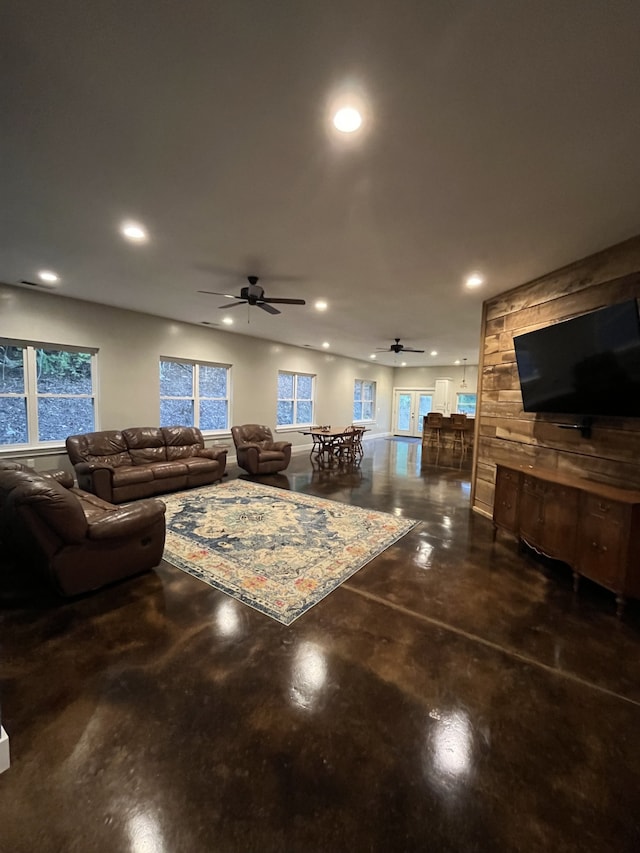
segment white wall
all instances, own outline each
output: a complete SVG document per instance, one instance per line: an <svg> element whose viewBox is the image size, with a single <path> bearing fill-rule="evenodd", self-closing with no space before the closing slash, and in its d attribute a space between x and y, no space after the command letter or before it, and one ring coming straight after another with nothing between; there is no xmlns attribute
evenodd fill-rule
<svg viewBox="0 0 640 853"><path fill-rule="evenodd" d="M466 371L460 366L455 366L416 367L394 368L393 385L394 389L434 389L436 379L448 379L452 380L449 403L449 410L455 412L456 393L477 393L478 377L478 365L467 365ZM466 388L459 387L465 374Z"/></svg>
<svg viewBox="0 0 640 853"><path fill-rule="evenodd" d="M259 422L275 428L278 369L316 374L316 422L343 426L352 421L354 379L369 379L377 382L377 412L371 435L388 433L390 429L393 369L320 352L138 313L0 284L0 337L19 341L86 347L98 350L98 429L114 429L157 424L159 419L159 358L165 356L228 364L232 366L231 423ZM38 455L37 467L44 468L67 462L65 453L57 451L47 455L46 461ZM306 446L309 438L289 431L285 437L298 447ZM35 456L33 452L11 453L14 458Z"/></svg>

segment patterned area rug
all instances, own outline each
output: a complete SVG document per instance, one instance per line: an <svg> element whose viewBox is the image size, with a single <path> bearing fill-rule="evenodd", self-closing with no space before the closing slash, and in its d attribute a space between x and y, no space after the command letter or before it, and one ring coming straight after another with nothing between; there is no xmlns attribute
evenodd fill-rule
<svg viewBox="0 0 640 853"><path fill-rule="evenodd" d="M290 624L414 526L417 521L241 480L233 480L222 484L190 490L165 496L167 532L164 557L166 561L286 625Z"/></svg>

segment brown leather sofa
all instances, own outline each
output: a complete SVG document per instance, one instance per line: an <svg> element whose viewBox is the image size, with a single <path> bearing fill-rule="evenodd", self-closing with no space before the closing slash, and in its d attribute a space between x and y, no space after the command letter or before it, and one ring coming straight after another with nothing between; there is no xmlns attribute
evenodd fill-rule
<svg viewBox="0 0 640 853"><path fill-rule="evenodd" d="M150 499L123 506L115 506L75 487L72 475L64 471L42 474L17 462L0 461L0 549L17 566L36 570L47 575L59 592L66 596L77 595L152 568L161 561L165 538L165 506L160 500Z"/></svg>
<svg viewBox="0 0 640 853"><path fill-rule="evenodd" d="M120 431L105 431L69 436L66 440L67 453L75 469L79 486L112 503L118 503L183 489L210 484L222 479L225 472L227 448L221 447L205 448L201 431L193 426L128 428Z"/></svg>
<svg viewBox="0 0 640 853"><path fill-rule="evenodd" d="M238 465L253 475L274 473L286 469L290 462L292 446L290 442L274 442L271 430L267 426L255 424L246 424L239 426L232 426L231 431L236 448Z"/></svg>

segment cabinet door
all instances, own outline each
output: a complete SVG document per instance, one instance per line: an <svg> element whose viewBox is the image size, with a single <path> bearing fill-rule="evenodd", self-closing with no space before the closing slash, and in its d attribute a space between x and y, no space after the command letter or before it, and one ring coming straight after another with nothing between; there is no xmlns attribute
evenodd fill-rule
<svg viewBox="0 0 640 853"><path fill-rule="evenodd" d="M545 483L525 474L523 481L520 503L520 534L527 543L533 545L542 550L543 546Z"/></svg>
<svg viewBox="0 0 640 853"><path fill-rule="evenodd" d="M576 527L579 499L579 492L575 489L557 484L548 483L545 490L543 513L543 524L541 534L541 547L548 556L572 564L575 558Z"/></svg>
<svg viewBox="0 0 640 853"><path fill-rule="evenodd" d="M580 515L577 550L577 570L582 574L614 591L619 591L625 574L626 546L628 535L630 508L626 505L604 500L596 496L584 494L582 501L582 511Z"/></svg>
<svg viewBox="0 0 640 853"><path fill-rule="evenodd" d="M496 474L496 483L494 499L493 520L495 524L517 534L518 530L518 515L520 480L521 476L518 472L498 466Z"/></svg>
<svg viewBox="0 0 640 853"><path fill-rule="evenodd" d="M440 412L448 416L451 410L450 402L451 404L451 381L447 379L437 379L435 382L435 387L433 399L432 411Z"/></svg>

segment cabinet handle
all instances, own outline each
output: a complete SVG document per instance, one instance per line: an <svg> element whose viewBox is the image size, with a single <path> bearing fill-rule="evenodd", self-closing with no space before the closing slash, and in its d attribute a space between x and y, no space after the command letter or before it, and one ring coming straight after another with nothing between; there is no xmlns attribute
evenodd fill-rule
<svg viewBox="0 0 640 853"><path fill-rule="evenodd" d="M602 502L599 502L599 510L602 512L608 512L610 509L610 505L606 504Z"/></svg>
<svg viewBox="0 0 640 853"><path fill-rule="evenodd" d="M598 547L598 543L594 541L591 544L591 545L593 549L597 549Z"/></svg>

